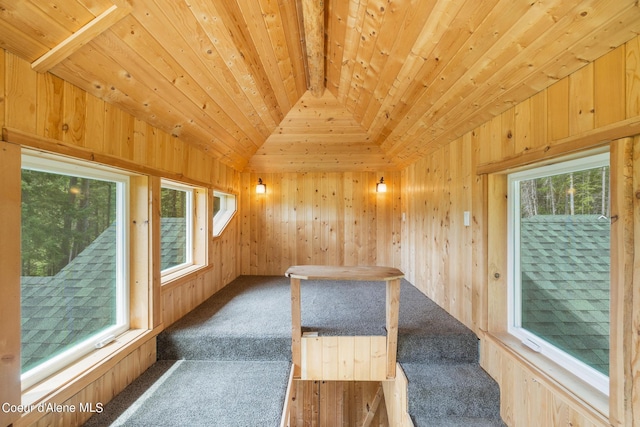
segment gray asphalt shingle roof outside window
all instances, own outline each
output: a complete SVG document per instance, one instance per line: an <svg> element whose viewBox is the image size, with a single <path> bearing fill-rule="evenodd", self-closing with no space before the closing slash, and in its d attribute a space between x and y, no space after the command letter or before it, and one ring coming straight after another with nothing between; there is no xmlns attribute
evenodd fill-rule
<svg viewBox="0 0 640 427"><path fill-rule="evenodd" d="M116 250L115 235L115 223L103 232L84 250L57 274L50 277L21 277L22 341L22 354L21 359L23 372L113 324L116 316L115 303L115 276L116 272L115 257ZM161 221L161 237L171 244L163 244L161 256L163 263L173 259L183 249L186 237L180 219L166 218Z"/></svg>
<svg viewBox="0 0 640 427"><path fill-rule="evenodd" d="M608 376L609 365L610 225L609 219L595 215L584 215L564 216L542 215L521 219L521 241L522 297L523 301L522 326Z"/></svg>
<svg viewBox="0 0 640 427"><path fill-rule="evenodd" d="M608 373L609 335L609 220L591 216L539 216L521 220L522 243L521 256L523 298L526 302L523 312L523 326L604 373ZM54 277L22 277L22 367L32 367L45 355L55 354L80 338L85 338L109 325L115 315L113 278L115 274L115 226L112 225ZM162 255L163 265L174 259L184 245L185 239L182 222L164 218L161 224L163 243Z"/></svg>

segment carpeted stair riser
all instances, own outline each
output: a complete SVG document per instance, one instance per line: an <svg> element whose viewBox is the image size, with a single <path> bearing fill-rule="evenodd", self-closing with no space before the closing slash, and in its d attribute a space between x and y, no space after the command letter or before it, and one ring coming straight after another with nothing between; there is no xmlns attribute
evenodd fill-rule
<svg viewBox="0 0 640 427"><path fill-rule="evenodd" d="M175 339L171 334L159 334L158 339L158 360L261 360L270 361L291 359L291 338L268 337L264 338L252 338L197 336L187 338ZM436 363L440 364L455 363L472 363L478 360L477 339L468 335L450 336L417 337L400 335L398 342L398 361L410 363Z"/></svg>
<svg viewBox="0 0 640 427"><path fill-rule="evenodd" d="M249 339L242 337L217 337L205 336L185 338L176 340L171 334L159 334L157 341L157 360L209 360L228 361L232 360L243 361L291 361L291 338L253 338Z"/></svg>
<svg viewBox="0 0 640 427"><path fill-rule="evenodd" d="M407 282L402 281L397 359L403 367L409 381L409 411L416 427L433 426L504 426L499 415L499 390L496 383L479 367L478 337ZM291 361L290 297L288 280L283 278L246 276L240 278L158 336L158 360L269 361ZM317 331L322 335L384 335L384 308L371 302L385 299L384 287L368 283L351 283L347 286L330 282L302 284L302 308L304 329ZM343 291L346 287L349 291L337 299L333 294ZM363 302L353 303L362 294L368 296ZM357 286L364 286L365 291L358 291Z"/></svg>
<svg viewBox="0 0 640 427"><path fill-rule="evenodd" d="M415 336L415 335L404 334L403 331L399 331L397 356L397 360L402 363L433 363L438 364L461 363L476 363L479 357L478 350L478 341L475 335L466 334L454 335Z"/></svg>

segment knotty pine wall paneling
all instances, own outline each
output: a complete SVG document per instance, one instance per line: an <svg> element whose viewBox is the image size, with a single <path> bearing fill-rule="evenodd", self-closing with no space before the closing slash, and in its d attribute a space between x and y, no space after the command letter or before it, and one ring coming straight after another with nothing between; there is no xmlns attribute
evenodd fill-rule
<svg viewBox="0 0 640 427"><path fill-rule="evenodd" d="M348 265L379 265L396 267L400 266L401 210L401 172L335 172L315 173L267 173L263 174L243 173L241 179L240 222L241 274L258 275L282 275L290 265L305 264ZM375 186L382 176L389 187L387 193L376 193ZM255 194L255 187L260 177L267 186L266 194Z"/></svg>
<svg viewBox="0 0 640 427"><path fill-rule="evenodd" d="M111 400L135 379L157 361L155 338L146 341L135 348L130 350L117 362L106 368L101 367L97 369L99 375L96 380L89 383L81 381L63 392L61 401L56 401L55 404L66 405L74 405L79 409L81 402L84 406L91 401L94 409L98 403L105 404ZM38 427L59 426L80 426L88 420L92 413L77 411L73 412L43 413L34 411L19 419L13 427L34 426Z"/></svg>
<svg viewBox="0 0 640 427"><path fill-rule="evenodd" d="M87 161L95 161L128 171L157 178L162 177L232 193L239 195L240 174L211 156L207 152L135 118L128 113L50 74L35 73L29 63L0 49L0 122L4 140L15 145L42 150ZM174 283L153 295L153 308L166 318L154 314L151 327L159 327L161 323L170 324L182 316L239 275L238 239L240 227L237 216L231 222L220 237L209 240L209 267ZM110 371L102 376L91 375L92 381L75 390L76 384L66 387L63 394L81 400L105 403L155 361L155 351L152 355L146 347L155 349L155 337L135 348L120 362L111 364ZM39 421L32 413L27 424L36 423L50 425L63 422L45 413ZM1 335L14 336L16 331L2 330ZM1 393L12 401L13 391ZM80 425L84 420L70 420Z"/></svg>
<svg viewBox="0 0 640 427"><path fill-rule="evenodd" d="M384 397L374 404L377 393L382 386L380 382L366 381L326 381L294 380L290 397L291 402L290 427L344 427L368 425L372 427L390 427ZM365 424L368 415L370 419L369 424Z"/></svg>
<svg viewBox="0 0 640 427"><path fill-rule="evenodd" d="M487 318L491 310L501 311L488 298L488 276L487 231L494 213L486 210L490 191L486 174L541 161L564 152L570 153L601 145L605 141L640 133L640 38L636 38L582 68L532 97L512 107L465 135L440 148L435 148L417 162L402 171L402 208L407 218L402 228L402 268L409 281L466 325L476 331L481 338L481 364L501 386L502 414L507 425L606 425L608 415L599 412L531 367L519 357L515 357L502 343L484 333L491 325ZM628 425L640 425L640 363L637 334L621 338L631 348L614 350L615 355L622 351L623 365L627 366L626 377L617 370L614 383L622 382L627 394L622 404L620 393L611 400L618 406L610 408L613 419ZM634 313L622 313L622 318L631 319L638 325L637 309L629 309L640 305L640 282L633 280L633 302L624 307ZM471 224L466 228L461 221L466 210L471 211ZM639 169L638 154L634 151L633 170ZM637 263L633 274L639 276ZM611 324L612 330L623 326Z"/></svg>

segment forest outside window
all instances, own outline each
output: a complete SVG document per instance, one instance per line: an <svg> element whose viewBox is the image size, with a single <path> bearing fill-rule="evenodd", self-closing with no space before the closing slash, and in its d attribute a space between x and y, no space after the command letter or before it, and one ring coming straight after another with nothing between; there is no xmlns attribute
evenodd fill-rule
<svg viewBox="0 0 640 427"><path fill-rule="evenodd" d="M194 214L193 209L194 189L184 185L163 180L161 191L161 229L160 233L161 249L161 269L163 274L170 274L193 264L193 228Z"/></svg>
<svg viewBox="0 0 640 427"><path fill-rule="evenodd" d="M24 154L22 158L21 253L21 375L23 389L60 370L129 328L127 215L128 209L128 177L111 171L58 161L46 156Z"/></svg>
<svg viewBox="0 0 640 427"><path fill-rule="evenodd" d="M509 175L508 188L509 212L509 288L508 331L531 349L544 355L607 395L609 388L609 380L610 221L609 162L608 153L555 164Z"/></svg>

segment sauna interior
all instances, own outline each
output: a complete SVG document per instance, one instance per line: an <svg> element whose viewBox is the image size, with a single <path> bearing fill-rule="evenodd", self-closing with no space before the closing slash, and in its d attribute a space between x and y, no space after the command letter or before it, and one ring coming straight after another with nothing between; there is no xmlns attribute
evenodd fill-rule
<svg viewBox="0 0 640 427"><path fill-rule="evenodd" d="M401 271L404 279L477 336L480 367L499 385L499 416L507 426L640 426L640 251L636 254L635 236L640 236L640 10L637 0L228 0L0 0L0 368L0 426L68 426L82 425L157 361L160 334L236 279L255 276L280 277L292 266L387 267ZM45 264L44 246L62 248L61 258L83 260L94 246L68 234L52 239L45 218L70 233L92 230L95 220L61 219L53 200L81 208L90 181L93 194L108 192L94 209L106 212L101 234L123 221L113 241L115 296L81 291L86 318L113 303L114 331L58 366L38 359L48 344L32 345L55 321L48 304L68 305L68 295L44 294L42 281L67 270ZM357 381L297 383L286 397L281 425L414 425L404 411L412 396L392 365L381 388ZM565 302L576 324L593 327L601 346L590 342L571 353L551 330L563 322L556 305ZM165 265L166 225L176 216L189 225L182 261ZM68 193L58 198L47 184L47 173L66 179ZM605 286L579 295L573 284L580 276L591 286L597 274ZM181 214L164 211L172 195L184 200ZM72 329L48 337L68 346ZM83 281L99 270L90 260L84 266ZM323 417L327 411L348 411L362 416ZM572 179L568 190L559 190L554 178ZM538 278L544 289L530 289L529 278ZM565 249L583 243L588 255ZM587 181L580 172L588 166L596 174ZM581 218L597 223L598 229L582 226ZM528 308L536 303L546 310L530 314ZM324 410L310 401L319 393ZM544 221L561 216L565 225ZM372 409L387 412L382 422ZM543 338L525 338L532 330Z"/></svg>

